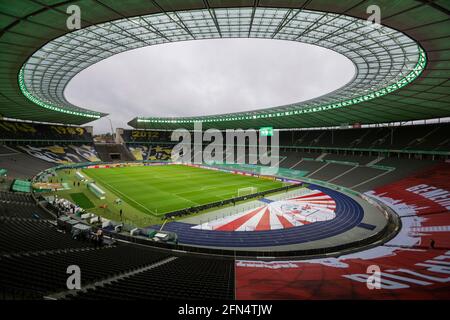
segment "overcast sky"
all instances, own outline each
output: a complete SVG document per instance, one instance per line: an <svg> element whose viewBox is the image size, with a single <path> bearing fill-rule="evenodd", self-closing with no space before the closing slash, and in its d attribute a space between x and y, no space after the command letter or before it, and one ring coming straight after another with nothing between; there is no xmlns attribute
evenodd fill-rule
<svg viewBox="0 0 450 320"><path fill-rule="evenodd" d="M174 43L138 49L119 54L104 60L86 69L72 79L65 91L66 98L72 103L90 109L109 113L114 127L128 128L126 123L136 116L195 116L252 110L307 100L329 92L342 86L352 79L355 71L352 62L343 56L320 47L286 41L255 39L221 39L219 40L203 40ZM110 131L109 119L102 119L88 124L93 126L96 134Z"/></svg>

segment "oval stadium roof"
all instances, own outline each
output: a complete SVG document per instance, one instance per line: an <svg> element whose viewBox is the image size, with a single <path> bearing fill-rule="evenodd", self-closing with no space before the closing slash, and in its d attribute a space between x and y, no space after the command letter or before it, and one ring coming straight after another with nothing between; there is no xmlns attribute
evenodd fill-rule
<svg viewBox="0 0 450 320"><path fill-rule="evenodd" d="M72 105L64 97L64 89L73 76L90 65L117 53L145 46L177 41L211 38L250 37L289 40L319 45L337 51L352 60L357 68L357 74L349 84L327 95L301 103L254 111L202 117L170 118L137 117L128 123L137 128L191 128L194 121L202 121L205 127L224 128L270 126L281 128L332 126L348 123L373 123L445 117L450 115L449 80L450 33L449 4L445 1L339 1L311 0L307 1L207 0L174 1L167 0L123 1L101 0L61 1L24 0L20 1L0 1L1 32L0 37L0 114L5 117L38 121L83 124L99 118L106 114L89 110L89 107ZM71 32L66 28L67 6L75 4L81 7L82 29ZM380 6L382 27L367 24L367 7L374 3Z"/></svg>

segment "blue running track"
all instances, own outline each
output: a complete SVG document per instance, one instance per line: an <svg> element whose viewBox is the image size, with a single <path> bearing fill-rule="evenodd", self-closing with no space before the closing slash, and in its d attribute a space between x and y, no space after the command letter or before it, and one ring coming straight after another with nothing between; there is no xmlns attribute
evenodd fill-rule
<svg viewBox="0 0 450 320"><path fill-rule="evenodd" d="M284 229L260 231L239 232L233 231L220 231L192 229L193 224L174 222L167 223L164 227L164 231L172 231L178 234L179 244L220 247L255 247L278 246L303 243L328 238L340 234L349 230L360 224L364 216L364 210L356 201L348 196L336 191L323 187L315 185L310 185L310 188L322 191L332 197L336 203L335 218L331 220L327 221L318 222L306 225Z"/></svg>

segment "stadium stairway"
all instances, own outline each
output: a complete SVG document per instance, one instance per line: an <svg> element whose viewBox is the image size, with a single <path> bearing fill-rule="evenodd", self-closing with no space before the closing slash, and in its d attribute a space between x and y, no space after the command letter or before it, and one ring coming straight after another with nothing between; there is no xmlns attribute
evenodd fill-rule
<svg viewBox="0 0 450 320"><path fill-rule="evenodd" d="M120 243L116 246L94 247L92 243L76 240L69 234L59 231L53 221L44 219L30 218L31 212L37 208L30 195L0 192L0 204L12 204L6 214L0 210L0 300L23 299L112 299L142 298L151 297L155 299L181 298L186 299L234 299L234 259L227 258L221 259L200 258L173 254L173 252L131 244ZM87 290L78 292L78 295L67 295L67 268L71 265L78 265L82 271L82 287ZM119 286L121 291L115 290ZM22 216L27 218L16 218Z"/></svg>
<svg viewBox="0 0 450 320"><path fill-rule="evenodd" d="M195 300L230 300L234 298L234 259L203 258L187 256L175 258L168 262L138 273L129 277L123 278L105 285L87 289L85 292L81 292L75 295L65 297L70 300L84 300L113 299L130 300L143 299L162 300L172 299Z"/></svg>
<svg viewBox="0 0 450 320"><path fill-rule="evenodd" d="M443 162L442 161L424 160L418 160L405 158L387 158L375 156L369 156L328 154L324 154L323 161L319 161L308 153L296 152L284 152L280 153L286 158L280 163L281 167L294 170L298 170L307 172L306 177L322 181L327 181L336 185L353 189L359 192L364 192L380 186L385 185L408 176L416 172ZM317 156L314 152L312 155Z"/></svg>
<svg viewBox="0 0 450 320"><path fill-rule="evenodd" d="M170 256L168 253L164 253L149 249L128 245L120 245L116 247L87 248L69 251L46 252L41 254L15 255L1 256L0 271L1 276L0 281L0 287L5 288L20 289L38 294L42 297L53 293L67 290L66 284L67 276L66 270L69 265L78 265L82 271L82 286L153 263L157 262Z"/></svg>

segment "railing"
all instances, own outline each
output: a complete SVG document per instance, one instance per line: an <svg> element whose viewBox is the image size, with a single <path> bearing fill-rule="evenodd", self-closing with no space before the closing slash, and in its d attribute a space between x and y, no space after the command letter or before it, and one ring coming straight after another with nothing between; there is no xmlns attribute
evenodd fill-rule
<svg viewBox="0 0 450 320"><path fill-rule="evenodd" d="M177 244L169 244L160 242L156 242L146 238L140 237L134 237L113 232L105 231L105 234L113 238L132 243L154 247L162 249L182 251L199 254L226 256L230 256L238 258L242 257L265 258L295 257L306 258L316 258L326 256L337 256L374 247L382 244L390 240L397 234L401 227L400 220L397 215L387 210L388 214L388 221L384 228L377 233L373 235L363 239L331 247L283 251L265 250L239 250L212 248L199 247Z"/></svg>
<svg viewBox="0 0 450 320"><path fill-rule="evenodd" d="M343 151L362 152L381 153L388 154L386 153L412 154L437 155L448 156L450 155L450 151L430 150L399 149L379 148L369 148L371 147L363 148L340 147L324 146L312 146L290 145L281 145L277 146L273 146L272 148L286 149L297 150L315 150L323 152L324 151ZM180 142L166 141L124 141L125 145L150 145L148 144L157 145L176 145ZM242 146L247 147L257 147L257 146L246 144L242 145L236 144L236 147ZM205 146L209 144L206 142L202 143L192 143L192 145L203 145Z"/></svg>

